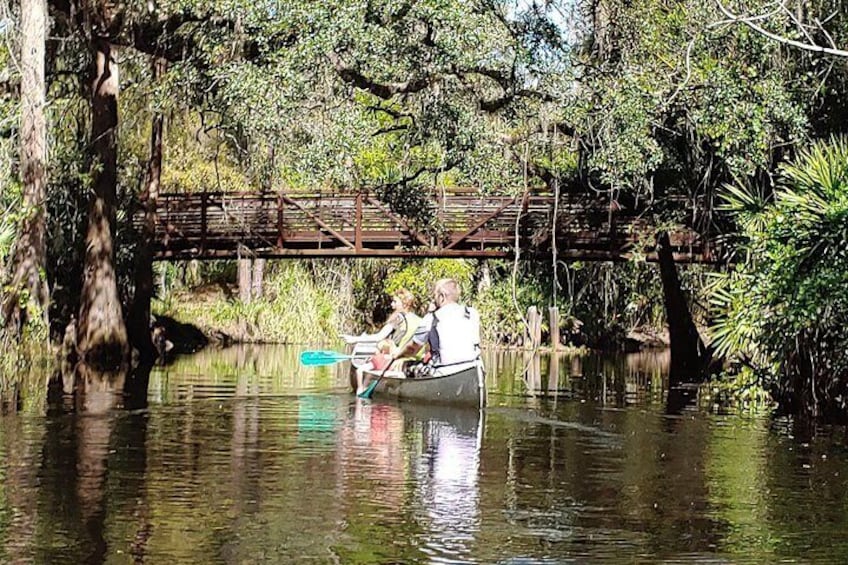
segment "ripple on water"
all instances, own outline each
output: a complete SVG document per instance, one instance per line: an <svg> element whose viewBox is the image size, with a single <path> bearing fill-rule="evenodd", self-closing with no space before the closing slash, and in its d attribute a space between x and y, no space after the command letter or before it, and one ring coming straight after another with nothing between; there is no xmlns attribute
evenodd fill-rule
<svg viewBox="0 0 848 565"><path fill-rule="evenodd" d="M310 372L297 368L297 350L257 352L210 352L153 372L147 409L130 412L114 409L101 413L0 416L0 562L76 562L249 563L257 562L418 563L715 562L846 561L844 496L848 489L848 455L839 435L806 437L790 424L688 412L682 417L668 418L660 407L619 405L615 410L569 398L510 398L511 408L480 412L358 401L341 391L347 385L343 367ZM590 372L585 370L580 385L591 391ZM505 378L493 369L489 378ZM605 367L610 386L616 381Z"/></svg>

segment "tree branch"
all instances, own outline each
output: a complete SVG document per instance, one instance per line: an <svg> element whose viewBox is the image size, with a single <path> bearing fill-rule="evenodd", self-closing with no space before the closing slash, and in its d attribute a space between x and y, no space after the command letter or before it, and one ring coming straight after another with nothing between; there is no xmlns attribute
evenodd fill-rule
<svg viewBox="0 0 848 565"><path fill-rule="evenodd" d="M359 88L367 91L382 99L387 100L398 94L409 94L419 92L437 82L439 78L427 76L410 79L403 82L381 83L368 78L357 69L344 63L338 54L332 51L326 54L339 76L346 82L350 83Z"/></svg>
<svg viewBox="0 0 848 565"><path fill-rule="evenodd" d="M480 109L486 112L491 113L495 112L501 109L517 98L535 98L547 102L551 102L556 99L549 94L527 89L521 89L494 99L480 101Z"/></svg>
<svg viewBox="0 0 848 565"><path fill-rule="evenodd" d="M827 47L812 43L807 43L791 39L772 32L755 23L755 18L738 15L733 13L723 4L721 0L715 0L719 9L726 17L727 21L722 23L741 23L760 34L768 38L783 44L804 50L837 57L848 58L848 51L831 47Z"/></svg>
<svg viewBox="0 0 848 565"><path fill-rule="evenodd" d="M459 165L459 160L453 160L446 162L443 166L437 167L427 167L423 166L413 173L398 180L380 185L376 188L383 189L388 189L403 186L416 180L423 174L427 173L434 174L447 171L452 169Z"/></svg>
<svg viewBox="0 0 848 565"><path fill-rule="evenodd" d="M408 113L403 112L387 107L380 105L371 105L365 108L374 112L381 112L397 120L404 119L404 118L409 119L414 122L415 120L413 115Z"/></svg>
<svg viewBox="0 0 848 565"><path fill-rule="evenodd" d="M143 53L163 58L169 62L182 61L199 51L196 35L203 32L199 28L196 33L181 33L183 27L192 24L209 24L217 28L235 33L239 24L233 20L212 16L201 16L188 12L182 12L165 17L161 17L155 13L146 18L135 21L130 25L124 26L124 11L117 12L108 31L109 41L115 45L134 48ZM293 45L297 38L297 34L293 32L279 32L269 37L261 44L254 40L240 42L241 54L244 59L256 61L262 57L262 53ZM48 0L54 14L60 15L69 28L85 26L84 13L73 7L71 0ZM254 35L247 29L244 34L250 38Z"/></svg>
<svg viewBox="0 0 848 565"><path fill-rule="evenodd" d="M405 124L400 124L392 126L378 129L371 134L372 137L376 137L380 135L395 132L405 131L409 130L409 125Z"/></svg>

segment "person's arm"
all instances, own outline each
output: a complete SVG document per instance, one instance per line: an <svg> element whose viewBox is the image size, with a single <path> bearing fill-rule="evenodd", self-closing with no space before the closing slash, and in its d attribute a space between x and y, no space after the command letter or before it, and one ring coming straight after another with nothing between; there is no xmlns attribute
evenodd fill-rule
<svg viewBox="0 0 848 565"><path fill-rule="evenodd" d="M373 341L377 342L387 338L391 334L394 329L393 321L395 316L392 316L386 324L375 334L363 334L356 336L345 334L341 336L346 343L353 344L361 342Z"/></svg>
<svg viewBox="0 0 848 565"><path fill-rule="evenodd" d="M413 357L423 346L423 344L419 344L412 340L410 340L403 349L397 352L397 354L393 356L395 360L396 359L407 357Z"/></svg>

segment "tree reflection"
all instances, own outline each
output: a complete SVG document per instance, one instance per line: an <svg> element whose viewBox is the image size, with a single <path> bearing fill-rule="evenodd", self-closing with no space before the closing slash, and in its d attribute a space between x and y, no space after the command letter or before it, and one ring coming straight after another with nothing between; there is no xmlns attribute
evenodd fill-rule
<svg viewBox="0 0 848 565"><path fill-rule="evenodd" d="M72 374L57 375L53 382L40 470L39 506L51 510L42 516L37 547L38 561L102 563L111 554L106 540L107 514L121 508L123 501L131 501L126 510L129 515L138 517L137 536L128 531L125 536L129 546L119 548L121 552L143 555L144 531L150 532L142 495L146 462L145 443L147 414L127 414L117 409L123 407L127 380L144 379L149 373L149 368L130 373L125 369L108 372L99 371L81 363L76 366ZM117 497L111 498L107 495L107 479L113 471L123 477ZM133 447L123 450L115 450L116 445Z"/></svg>
<svg viewBox="0 0 848 565"><path fill-rule="evenodd" d="M8 415L4 418L0 413L0 562L19 563L31 562L33 558L33 550L39 516L39 510L33 493L38 488L39 482L37 462L45 434L40 422Z"/></svg>

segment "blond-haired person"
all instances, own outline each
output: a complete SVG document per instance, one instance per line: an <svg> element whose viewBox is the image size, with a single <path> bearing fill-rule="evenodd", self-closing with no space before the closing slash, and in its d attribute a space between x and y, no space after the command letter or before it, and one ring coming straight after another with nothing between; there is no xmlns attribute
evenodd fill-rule
<svg viewBox="0 0 848 565"><path fill-rule="evenodd" d="M415 299L411 292L405 289L400 289L392 294L392 312L383 326L377 333L356 335L342 334L342 338L349 344L355 344L363 342L378 342L384 339L391 339L397 347L405 345L420 324L421 320L413 311Z"/></svg>
<svg viewBox="0 0 848 565"><path fill-rule="evenodd" d="M366 371L386 371L392 362L392 354L395 350L394 342L389 339L383 339L377 345L376 352L370 357L368 361L356 369L357 387L356 394L361 394L365 389L364 375Z"/></svg>

